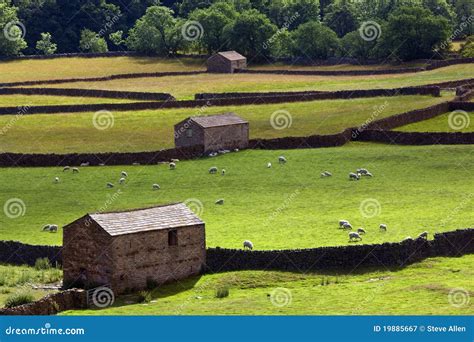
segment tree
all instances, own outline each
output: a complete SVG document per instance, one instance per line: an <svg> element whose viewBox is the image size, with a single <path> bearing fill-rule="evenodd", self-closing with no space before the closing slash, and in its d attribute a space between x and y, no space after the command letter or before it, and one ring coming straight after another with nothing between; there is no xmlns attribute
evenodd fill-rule
<svg viewBox="0 0 474 342"><path fill-rule="evenodd" d="M191 13L190 19L198 22L202 27L203 31L201 41L202 45L207 51L210 54L219 50L223 47L224 43L223 31L225 27L231 23L237 15L237 13L231 4L219 2L206 9L198 9Z"/></svg>
<svg viewBox="0 0 474 342"><path fill-rule="evenodd" d="M107 52L108 48L106 40L102 37L96 33L88 29L81 30L80 47L81 51L96 53L100 53Z"/></svg>
<svg viewBox="0 0 474 342"><path fill-rule="evenodd" d="M138 19L133 28L129 31L129 35L126 42L128 48L135 51L146 53L156 54L165 56L177 51L180 46L184 45L184 38L180 31L183 27L181 22L174 18L174 12L169 8L162 6L151 6L146 11L145 15Z"/></svg>
<svg viewBox="0 0 474 342"><path fill-rule="evenodd" d="M17 8L9 5L6 1L0 1L0 27L3 31L0 31L0 55L10 56L17 55L24 49L27 47L27 42L23 39L25 32L25 28L22 23L18 20L17 13Z"/></svg>
<svg viewBox="0 0 474 342"><path fill-rule="evenodd" d="M323 22L330 28L337 33L338 37L343 37L348 33L354 31L358 28L359 24L356 7L350 2L346 0L342 0L337 2L333 3L326 7L325 11L326 13Z"/></svg>
<svg viewBox="0 0 474 342"><path fill-rule="evenodd" d="M300 26L293 32L293 36L295 43L295 53L296 55L319 59L326 59L335 55L339 47L339 40L336 33L329 28L318 22L308 22Z"/></svg>
<svg viewBox="0 0 474 342"><path fill-rule="evenodd" d="M264 48L264 44L275 34L276 28L265 15L253 9L242 12L233 22L224 28L224 36L228 43L228 48L238 51L249 57L254 58L261 59L269 56L269 50Z"/></svg>
<svg viewBox="0 0 474 342"><path fill-rule="evenodd" d="M423 7L428 9L435 15L439 15L444 17L451 22L454 20L455 16L456 16L452 6L445 1L447 0L422 0L421 3Z"/></svg>
<svg viewBox="0 0 474 342"><path fill-rule="evenodd" d="M109 34L109 39L114 45L119 46L125 43L125 41L123 38L123 32L124 31L120 30Z"/></svg>
<svg viewBox="0 0 474 342"><path fill-rule="evenodd" d="M474 20L472 19L474 16L474 1L470 0L457 0L455 4L455 11L456 15L457 27L462 30L461 36L467 35L468 36L474 34ZM471 18L471 20L467 19Z"/></svg>
<svg viewBox="0 0 474 342"><path fill-rule="evenodd" d="M465 44L463 44L463 45L460 52L463 57L474 57L474 36L469 36L467 39Z"/></svg>
<svg viewBox="0 0 474 342"><path fill-rule="evenodd" d="M451 29L448 20L441 16L435 16L427 9L417 6L403 6L392 13L389 17L387 24L382 27L382 32L380 46L380 53L384 56L390 56L397 57L402 60L409 60L425 58L430 58L435 49L448 39L451 34Z"/></svg>
<svg viewBox="0 0 474 342"><path fill-rule="evenodd" d="M291 31L303 23L310 21L319 21L319 0L294 0L290 1L286 0L272 0L265 9L263 13L264 13L270 18L272 22L280 28L285 27Z"/></svg>
<svg viewBox="0 0 474 342"><path fill-rule="evenodd" d="M366 60L372 58L374 54L374 48L376 44L376 41L368 41L363 39L359 31L358 30L349 33L344 36L341 40L341 56L347 57L356 58L360 60Z"/></svg>
<svg viewBox="0 0 474 342"><path fill-rule="evenodd" d="M57 49L57 45L56 44L52 42L52 38L50 32L45 32L47 33L41 33L41 39L37 41L36 45L36 49L40 51L42 54L47 55L51 55L55 53Z"/></svg>

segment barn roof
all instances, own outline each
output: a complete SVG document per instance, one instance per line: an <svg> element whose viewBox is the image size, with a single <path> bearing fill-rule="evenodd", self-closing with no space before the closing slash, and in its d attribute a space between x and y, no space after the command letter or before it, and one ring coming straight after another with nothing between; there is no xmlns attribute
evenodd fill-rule
<svg viewBox="0 0 474 342"><path fill-rule="evenodd" d="M235 51L225 51L223 52L218 52L218 55L222 56L227 59L233 61L239 60L246 59L246 57L242 55Z"/></svg>
<svg viewBox="0 0 474 342"><path fill-rule="evenodd" d="M173 204L142 209L138 209L129 211L89 214L88 216L96 222L109 234L113 236L150 231L188 226L199 225L204 223L183 203Z"/></svg>
<svg viewBox="0 0 474 342"><path fill-rule="evenodd" d="M198 116L191 117L188 119L193 121L200 126L204 128L224 126L239 124L244 124L249 122L238 116L232 112L227 112L229 113L217 114L218 115Z"/></svg>

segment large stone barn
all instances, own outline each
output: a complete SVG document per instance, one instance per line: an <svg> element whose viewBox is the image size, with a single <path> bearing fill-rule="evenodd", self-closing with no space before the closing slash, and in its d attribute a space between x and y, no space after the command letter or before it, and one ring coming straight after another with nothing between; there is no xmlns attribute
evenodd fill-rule
<svg viewBox="0 0 474 342"><path fill-rule="evenodd" d="M227 113L215 115L190 117L180 122L174 126L175 134L175 147L182 147L198 145L203 145L205 153L210 152L227 149L246 148L249 142L249 123L234 113Z"/></svg>
<svg viewBox="0 0 474 342"><path fill-rule="evenodd" d="M180 203L128 211L88 214L65 226L63 232L63 247L62 251L64 287L80 287L91 288L103 285L110 286L116 294L144 288L151 284L160 284L199 274L205 261L205 225L184 203Z"/></svg>
<svg viewBox="0 0 474 342"><path fill-rule="evenodd" d="M211 56L207 61L207 71L213 73L234 73L238 69L245 69L247 66L247 58L235 51L227 51L223 52L219 52Z"/></svg>

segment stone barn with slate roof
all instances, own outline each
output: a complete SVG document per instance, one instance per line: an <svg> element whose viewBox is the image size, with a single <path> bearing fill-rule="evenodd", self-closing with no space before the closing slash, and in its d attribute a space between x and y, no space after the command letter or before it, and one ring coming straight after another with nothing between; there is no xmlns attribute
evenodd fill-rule
<svg viewBox="0 0 474 342"><path fill-rule="evenodd" d="M111 287L115 294L146 288L148 284L161 284L199 274L205 262L205 225L184 203L180 203L150 208L119 212L88 214L65 226L63 232L63 247L62 251L64 287L80 287L91 288L104 285Z"/></svg>
<svg viewBox="0 0 474 342"><path fill-rule="evenodd" d="M205 153L228 149L229 150L247 148L249 143L249 123L234 113L227 113L215 115L190 117L180 122L174 126L175 134L175 147L181 147L202 145Z"/></svg>
<svg viewBox="0 0 474 342"><path fill-rule="evenodd" d="M219 52L211 56L207 61L207 71L213 73L233 73L239 69L245 69L247 66L247 58L235 51L226 51L224 52Z"/></svg>

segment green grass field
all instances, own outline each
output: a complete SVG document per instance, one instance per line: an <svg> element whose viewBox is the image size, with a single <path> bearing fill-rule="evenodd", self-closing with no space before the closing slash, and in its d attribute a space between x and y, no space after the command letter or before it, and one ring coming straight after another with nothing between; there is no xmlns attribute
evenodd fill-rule
<svg viewBox="0 0 474 342"><path fill-rule="evenodd" d="M304 136L314 134L330 134L337 133L348 127L361 125L367 120L378 119L410 110L422 108L452 99L452 95L448 94L440 98L425 96L411 96L364 98L349 100L330 100L281 104L237 106L160 110L114 112L114 123L111 128L103 130L96 129L93 123L94 113L61 114L12 116L0 116L0 131L3 127L4 132L0 137L0 151L31 153L52 153L130 151L151 151L174 146L173 125L189 116L196 115L205 115L233 111L250 121L250 138L272 138L288 136ZM288 111L292 118L291 126L282 130L273 129L270 120L271 114L279 110Z"/></svg>
<svg viewBox="0 0 474 342"><path fill-rule="evenodd" d="M82 97L62 96L40 95L0 95L0 107L27 107L32 106L55 105L95 104L108 103L124 103L137 102L137 100L129 99L102 98L92 97Z"/></svg>
<svg viewBox="0 0 474 342"><path fill-rule="evenodd" d="M397 131L414 132L474 132L474 112L466 113L468 112L457 112L455 113L447 113L428 120L423 121L404 126L396 129Z"/></svg>
<svg viewBox="0 0 474 342"><path fill-rule="evenodd" d="M338 219L349 219L355 228L364 227L368 231L362 243L376 243L401 240L407 236L416 236L426 229L432 233L474 226L473 205L470 189L474 188L474 180L470 173L474 165L471 146L427 146L413 147L355 143L338 148L277 151L243 151L213 158L179 162L176 170L169 170L167 165L81 168L80 174L63 173L61 168L0 168L0 202L3 206L9 198L20 198L27 208L23 216L13 219L0 215L0 239L21 241L36 244L61 244L61 234L40 232L43 225L49 223L64 225L88 212L98 211L110 198L114 199L106 210L134 208L188 200L202 204L201 217L206 223L207 246L240 248L243 240L250 239L257 249L278 249L341 245L348 244L347 232L338 229ZM364 166L374 173L374 177L352 182L348 180L348 172ZM226 175L209 175L207 171L213 165L227 170ZM128 184L121 186L117 185L121 170L129 172ZM285 155L289 161L284 167L277 164L278 155ZM332 178L320 178L320 172L328 170L334 174ZM386 223L389 227L386 233L378 232L379 223ZM113 189L106 189L106 182L115 182L117 186ZM152 183L159 183L162 190L152 191ZM222 207L213 203L220 198L226 199ZM56 175L62 179L59 184L52 183ZM267 162L273 162L273 168L266 169ZM365 217L367 211L376 216Z"/></svg>
<svg viewBox="0 0 474 342"><path fill-rule="evenodd" d="M166 92L180 99L192 99L195 93L206 92L235 92L295 91L312 90L324 90L328 91L382 88L391 88L421 85L447 81L464 79L473 77L472 64L462 64L424 72L405 74L364 76L320 76L253 74L203 74L187 76L176 76L152 78L120 79L110 81L65 83L49 85L40 85L35 87L83 88L130 91Z"/></svg>
<svg viewBox="0 0 474 342"><path fill-rule="evenodd" d="M474 255L467 255L460 258L432 258L400 270L357 271L342 274L324 273L297 274L288 272L256 271L233 272L196 277L177 283L163 286L153 291L151 302L139 304L135 295L119 297L113 306L103 310L64 311L64 315L406 315L410 314L425 315L472 315L474 311L472 300L459 308L450 304L449 293L455 288L461 294L468 294L472 297L474 290L472 265L474 261ZM223 286L229 287L229 296L224 298L215 298L215 290ZM288 304L280 307L272 304L273 293L282 293L279 303ZM321 285L324 279L329 280L329 285Z"/></svg>

